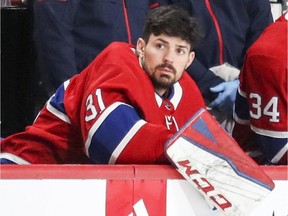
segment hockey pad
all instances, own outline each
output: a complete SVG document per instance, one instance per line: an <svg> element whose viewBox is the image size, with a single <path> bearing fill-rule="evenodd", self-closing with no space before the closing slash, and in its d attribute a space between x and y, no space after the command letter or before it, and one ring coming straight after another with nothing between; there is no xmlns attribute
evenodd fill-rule
<svg viewBox="0 0 288 216"><path fill-rule="evenodd" d="M237 216L246 216L250 214L262 200L270 194L274 187L274 183L250 157L240 148L236 142L219 124L210 114L207 110L202 109L197 113L172 137L167 142L165 146L165 152L167 156L183 177L199 190L208 202L226 215Z"/></svg>

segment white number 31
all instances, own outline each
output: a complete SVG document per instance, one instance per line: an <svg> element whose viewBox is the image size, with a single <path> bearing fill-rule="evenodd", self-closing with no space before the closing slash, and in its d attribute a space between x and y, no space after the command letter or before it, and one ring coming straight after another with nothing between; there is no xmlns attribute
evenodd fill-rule
<svg viewBox="0 0 288 216"><path fill-rule="evenodd" d="M86 101L86 105L87 115L85 116L85 120L86 122L90 121L96 117L98 113L97 112L95 105L94 106L93 95L91 94L87 97ZM102 99L101 89L97 89L95 93L95 94L97 98L97 102L101 113L105 108L104 103Z"/></svg>
<svg viewBox="0 0 288 216"><path fill-rule="evenodd" d="M269 102L265 105L262 104L261 96L255 93L251 93L249 98L253 100L252 106L253 110L250 110L250 116L255 119L259 119L262 115L265 115L270 117L269 121L272 122L279 122L279 118L280 114L278 110L278 97L272 97ZM264 105L264 109L263 107ZM263 110L263 114L262 112Z"/></svg>

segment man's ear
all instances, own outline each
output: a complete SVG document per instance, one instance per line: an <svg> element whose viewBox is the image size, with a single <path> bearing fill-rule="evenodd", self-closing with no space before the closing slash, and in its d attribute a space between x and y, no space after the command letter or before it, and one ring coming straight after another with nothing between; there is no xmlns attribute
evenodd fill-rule
<svg viewBox="0 0 288 216"><path fill-rule="evenodd" d="M141 38L139 38L137 42L136 49L139 56L142 55L143 55L145 48L146 44L144 40Z"/></svg>
<svg viewBox="0 0 288 216"><path fill-rule="evenodd" d="M185 70L191 65L195 57L195 52L193 51L189 53L188 61L186 65Z"/></svg>

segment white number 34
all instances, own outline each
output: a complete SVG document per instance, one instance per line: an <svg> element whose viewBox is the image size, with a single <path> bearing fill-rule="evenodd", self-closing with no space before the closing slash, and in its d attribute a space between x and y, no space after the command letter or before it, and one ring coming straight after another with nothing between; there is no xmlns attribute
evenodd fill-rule
<svg viewBox="0 0 288 216"><path fill-rule="evenodd" d="M251 93L250 95L250 99L253 101L251 110L250 111L250 116L255 119L258 119L263 115L270 117L269 120L271 122L279 122L279 118L280 114L278 110L278 97L272 97L269 102L265 105L266 104L262 104L261 96L260 95L255 93Z"/></svg>

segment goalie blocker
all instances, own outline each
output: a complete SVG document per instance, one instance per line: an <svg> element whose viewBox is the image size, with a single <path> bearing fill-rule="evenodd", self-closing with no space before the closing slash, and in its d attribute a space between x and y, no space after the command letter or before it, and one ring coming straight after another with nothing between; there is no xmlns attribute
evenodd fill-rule
<svg viewBox="0 0 288 216"><path fill-rule="evenodd" d="M183 177L193 185L203 194L207 201L221 211L226 215L241 216L246 216L250 214L274 188L274 183L250 157L240 148L236 142L219 124L210 114L207 110L202 109L192 117L165 145L165 151L167 156Z"/></svg>

